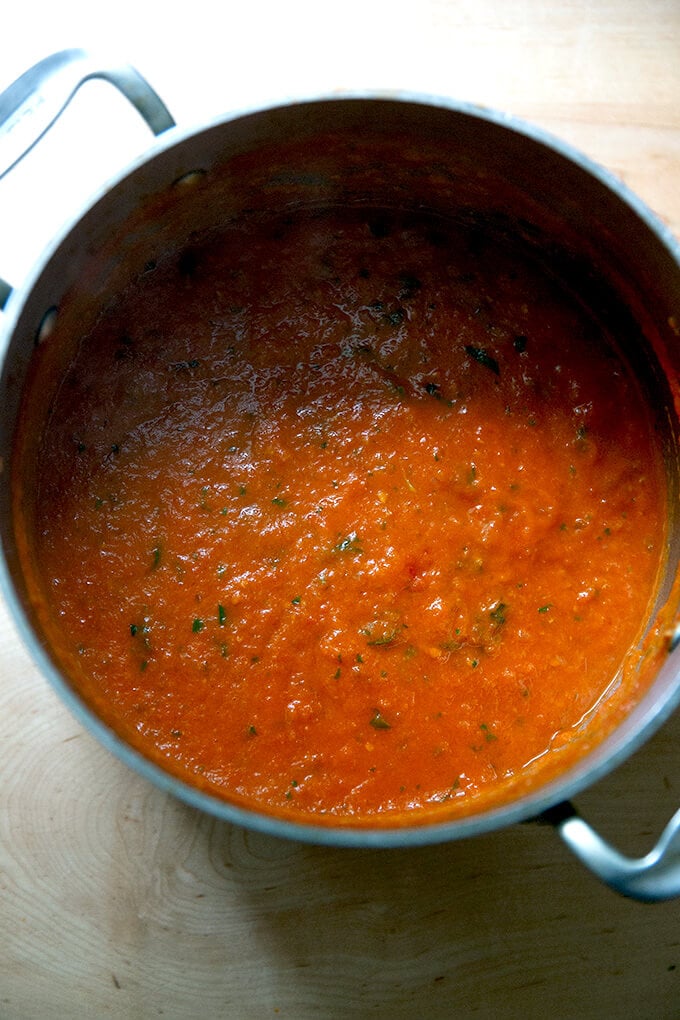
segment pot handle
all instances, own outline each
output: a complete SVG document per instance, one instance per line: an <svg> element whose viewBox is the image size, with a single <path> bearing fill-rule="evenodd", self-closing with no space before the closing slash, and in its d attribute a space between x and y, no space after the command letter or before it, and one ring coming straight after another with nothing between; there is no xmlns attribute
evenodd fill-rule
<svg viewBox="0 0 680 1020"><path fill-rule="evenodd" d="M553 825L567 846L586 867L614 890L627 897L646 902L654 902L672 899L680 895L680 809L672 817L655 846L647 855L638 859L628 858L607 843L578 813L570 802L563 802L543 813L538 820Z"/></svg>
<svg viewBox="0 0 680 1020"><path fill-rule="evenodd" d="M104 79L114 85L138 111L155 136L172 127L175 122L159 96L139 73L129 65L108 63L81 49L68 49L47 57L27 71L0 95L0 179L15 166L46 132L63 111L83 83L94 78Z"/></svg>
<svg viewBox="0 0 680 1020"><path fill-rule="evenodd" d="M0 95L0 179L6 175L37 143L63 111L83 83L94 78L100 78L113 84L130 102L140 114L154 134L159 135L176 124L162 100L142 76L131 65L110 63L82 49L68 49L45 58L27 71ZM12 292L11 286L0 277L0 312L4 307Z"/></svg>

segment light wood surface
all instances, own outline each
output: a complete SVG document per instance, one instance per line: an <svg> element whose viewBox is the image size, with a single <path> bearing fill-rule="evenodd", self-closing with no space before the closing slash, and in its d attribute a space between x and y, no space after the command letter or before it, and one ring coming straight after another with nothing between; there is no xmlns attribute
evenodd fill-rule
<svg viewBox="0 0 680 1020"><path fill-rule="evenodd" d="M583 871L549 829L527 824L476 840L408 851L377 852L324 849L257 836L198 814L156 790L112 758L75 722L31 664L0 602L0 1020L34 1018L335 1017L434 1018L680 1018L680 901L647 907L618 898ZM150 9L124 3L110 31L119 44L124 20L128 51L183 120L200 117L200 100L188 98L182 79L200 77L207 114L226 107L245 91L283 94L308 85L385 84L441 92L511 110L564 137L624 178L669 225L680 234L680 3L676 0L461 2L311 4L270 4L254 0L242 14L224 5L177 13L168 35L186 49L181 60L160 41ZM680 717L676 716L635 758L577 800L583 813L626 852L645 853L680 801ZM88 41L75 31L80 8L67 2L46 10L45 37L37 41L31 11L15 14L17 34L0 42L2 84L48 51Z"/></svg>

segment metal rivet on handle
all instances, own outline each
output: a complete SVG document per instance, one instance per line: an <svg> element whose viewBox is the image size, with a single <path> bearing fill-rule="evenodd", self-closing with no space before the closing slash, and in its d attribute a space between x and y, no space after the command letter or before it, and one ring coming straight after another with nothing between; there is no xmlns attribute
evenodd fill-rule
<svg viewBox="0 0 680 1020"><path fill-rule="evenodd" d="M36 332L35 339L36 346L38 346L50 337L54 331L58 314L58 310L57 306L51 306L45 313Z"/></svg>
<svg viewBox="0 0 680 1020"><path fill-rule="evenodd" d="M205 177L207 173L207 171L199 169L190 171L176 179L173 183L173 187L178 187L193 186Z"/></svg>

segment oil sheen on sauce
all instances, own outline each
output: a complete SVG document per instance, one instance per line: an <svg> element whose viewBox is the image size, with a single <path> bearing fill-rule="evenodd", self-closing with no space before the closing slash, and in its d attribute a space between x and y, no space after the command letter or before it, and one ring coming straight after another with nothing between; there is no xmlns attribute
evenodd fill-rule
<svg viewBox="0 0 680 1020"><path fill-rule="evenodd" d="M641 392L603 327L539 265L481 231L405 214L325 210L240 223L147 269L83 340L53 403L41 443L34 540L47 602L83 693L135 747L183 778L222 797L275 814L337 824L402 824L474 811L539 783L606 722L629 649L639 638L663 557L666 500L661 459Z"/></svg>

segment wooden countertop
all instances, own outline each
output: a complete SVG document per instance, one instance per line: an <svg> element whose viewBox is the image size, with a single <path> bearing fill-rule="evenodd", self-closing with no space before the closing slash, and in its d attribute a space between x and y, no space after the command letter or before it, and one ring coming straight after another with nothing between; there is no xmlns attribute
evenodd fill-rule
<svg viewBox="0 0 680 1020"><path fill-rule="evenodd" d="M0 604L0 1020L39 1018L253 1017L520 1018L539 1016L672 1019L680 1016L680 902L648 906L623 900L597 883L573 860L551 830L527 824L471 841L406 851L375 852L318 848L255 835L197 813L150 786L103 750L69 715L26 656L4 605ZM245 88L251 95L293 92L303 85L385 84L441 92L511 110L561 135L621 176L680 234L680 4L675 0L581 2L550 0L394 3L349 0L342 8L297 2L281 5L252 0L245 12L222 14L209 3L196 20L183 13L159 45L153 13L124 0L106 31L85 16L90 8L66 1L45 14L37 31L32 8L14 15L16 31L0 42L2 84L41 56L99 33L98 40L127 44L127 51L184 120L231 106ZM644 854L680 802L680 715L625 766L577 799L583 813L626 853ZM201 94L188 97L185 82L199 77Z"/></svg>

